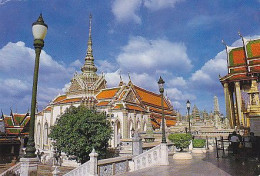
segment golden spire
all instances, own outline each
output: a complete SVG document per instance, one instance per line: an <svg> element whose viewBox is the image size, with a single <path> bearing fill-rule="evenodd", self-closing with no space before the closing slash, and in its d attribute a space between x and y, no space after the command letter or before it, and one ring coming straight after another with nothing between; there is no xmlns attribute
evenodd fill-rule
<svg viewBox="0 0 260 176"><path fill-rule="evenodd" d="M88 42L87 55L85 59L85 60L88 59L95 59L93 57L92 42L91 32L92 28L92 16L90 13L89 20L89 37Z"/></svg>
<svg viewBox="0 0 260 176"><path fill-rule="evenodd" d="M87 53L85 58L85 62L83 67L81 69L82 72L87 72L91 74L95 73L97 70L96 65L95 67L94 60L92 46L92 39L91 35L92 29L92 16L90 13L89 20L89 36L87 49Z"/></svg>

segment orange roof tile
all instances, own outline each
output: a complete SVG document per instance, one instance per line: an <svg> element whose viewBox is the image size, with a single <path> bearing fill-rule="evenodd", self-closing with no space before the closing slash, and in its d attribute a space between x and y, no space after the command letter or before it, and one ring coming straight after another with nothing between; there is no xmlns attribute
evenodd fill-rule
<svg viewBox="0 0 260 176"><path fill-rule="evenodd" d="M240 49L242 50L234 50L233 53L233 62L236 66L237 65L245 64L246 60L245 62L245 56L244 49Z"/></svg>
<svg viewBox="0 0 260 176"><path fill-rule="evenodd" d="M156 94L152 92L146 90L136 86L134 86L135 89L137 93L140 97L142 101L146 104L154 105L157 106L161 106L161 96L158 94ZM164 98L164 107L167 108L168 108L168 106Z"/></svg>
<svg viewBox="0 0 260 176"><path fill-rule="evenodd" d="M254 66L250 68L251 72L260 72L260 66Z"/></svg>
<svg viewBox="0 0 260 176"><path fill-rule="evenodd" d="M114 88L112 89L107 89L103 90L96 96L98 100L99 99L107 99L111 98L115 96L119 89L120 88Z"/></svg>
<svg viewBox="0 0 260 176"><path fill-rule="evenodd" d="M56 103L65 99L66 99L66 95L62 95L58 97L52 102Z"/></svg>
<svg viewBox="0 0 260 176"><path fill-rule="evenodd" d="M253 57L260 56L260 43L253 43L251 46L252 55Z"/></svg>
<svg viewBox="0 0 260 176"><path fill-rule="evenodd" d="M150 111L161 113L162 113L162 109L161 109L150 107L150 109L149 107ZM173 111L169 111L164 109L164 113L170 115L175 115Z"/></svg>
<svg viewBox="0 0 260 176"><path fill-rule="evenodd" d="M66 99L59 102L60 103L65 103L78 102L82 100L81 98L73 98L69 99Z"/></svg>
<svg viewBox="0 0 260 176"><path fill-rule="evenodd" d="M160 128L160 125L157 123L153 121L151 121L153 128L156 129Z"/></svg>
<svg viewBox="0 0 260 176"><path fill-rule="evenodd" d="M121 104L117 104L117 105L112 108L115 109L122 109L123 107L123 105Z"/></svg>
<svg viewBox="0 0 260 176"><path fill-rule="evenodd" d="M97 102L97 106L105 106L109 104L109 101L102 101L98 103Z"/></svg>
<svg viewBox="0 0 260 176"><path fill-rule="evenodd" d="M174 126L176 123L176 121L172 120L166 120L166 126L171 127L169 126Z"/></svg>
<svg viewBox="0 0 260 176"><path fill-rule="evenodd" d="M126 105L127 109L139 111L145 111L143 109L137 106L131 105Z"/></svg>
<svg viewBox="0 0 260 176"><path fill-rule="evenodd" d="M47 111L51 111L53 109L50 107L51 106L47 107L43 110Z"/></svg>

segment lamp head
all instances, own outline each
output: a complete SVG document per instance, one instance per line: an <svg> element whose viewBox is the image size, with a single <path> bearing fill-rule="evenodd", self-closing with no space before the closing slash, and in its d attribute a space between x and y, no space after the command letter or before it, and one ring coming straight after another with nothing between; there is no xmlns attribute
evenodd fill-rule
<svg viewBox="0 0 260 176"><path fill-rule="evenodd" d="M161 76L160 77L158 83L160 93L163 93L164 91L164 83L165 83Z"/></svg>
<svg viewBox="0 0 260 176"><path fill-rule="evenodd" d="M190 101L188 100L186 104L187 109L189 110L191 105Z"/></svg>
<svg viewBox="0 0 260 176"><path fill-rule="evenodd" d="M32 24L32 32L35 40L37 39L44 40L45 36L46 36L48 27L46 23L45 25L43 18L42 19L42 15L41 13L37 21Z"/></svg>

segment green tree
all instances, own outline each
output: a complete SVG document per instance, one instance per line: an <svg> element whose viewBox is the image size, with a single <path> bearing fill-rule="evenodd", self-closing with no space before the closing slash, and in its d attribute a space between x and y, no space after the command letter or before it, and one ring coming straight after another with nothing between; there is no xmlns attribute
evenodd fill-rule
<svg viewBox="0 0 260 176"><path fill-rule="evenodd" d="M103 113L99 113L94 110L90 110L83 106L75 107L71 106L71 107L67 109L65 113L58 119L56 124L52 127L49 136L51 139L55 141L53 144L56 149L65 153L69 156L74 155L77 161L83 163L89 160L89 154L91 152L94 147L96 151L99 155L99 158L105 158L106 153L108 146L108 141L111 137L112 130L109 122L106 118L106 115Z"/></svg>
<svg viewBox="0 0 260 176"><path fill-rule="evenodd" d="M180 133L176 133L174 134L170 134L168 137L169 140L172 141L175 146L182 151L183 151L183 149L188 147L190 144L192 138L191 134Z"/></svg>

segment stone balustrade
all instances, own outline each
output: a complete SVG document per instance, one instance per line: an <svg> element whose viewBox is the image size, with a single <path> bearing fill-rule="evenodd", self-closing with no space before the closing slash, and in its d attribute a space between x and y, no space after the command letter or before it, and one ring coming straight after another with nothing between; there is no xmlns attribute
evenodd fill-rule
<svg viewBox="0 0 260 176"><path fill-rule="evenodd" d="M111 158L108 159L98 160L98 175L101 176L110 176L127 172L129 171L129 162L132 158L132 156L125 156L121 157Z"/></svg>
<svg viewBox="0 0 260 176"><path fill-rule="evenodd" d="M21 171L21 163L20 162L15 165L11 167L7 170L4 172L0 174L0 176L4 176L7 175L5 176L10 175L14 175L12 174L20 175Z"/></svg>
<svg viewBox="0 0 260 176"><path fill-rule="evenodd" d="M87 162L83 164L71 171L64 175L65 176L82 176L86 175L91 176L97 176L97 158L98 154L96 153L94 149L93 149L91 153L89 154L90 158L91 159Z"/></svg>
<svg viewBox="0 0 260 176"><path fill-rule="evenodd" d="M137 170L149 167L156 165L169 165L168 156L168 148L166 143L161 143L155 147L139 155L132 158L132 159L134 163L134 170Z"/></svg>

